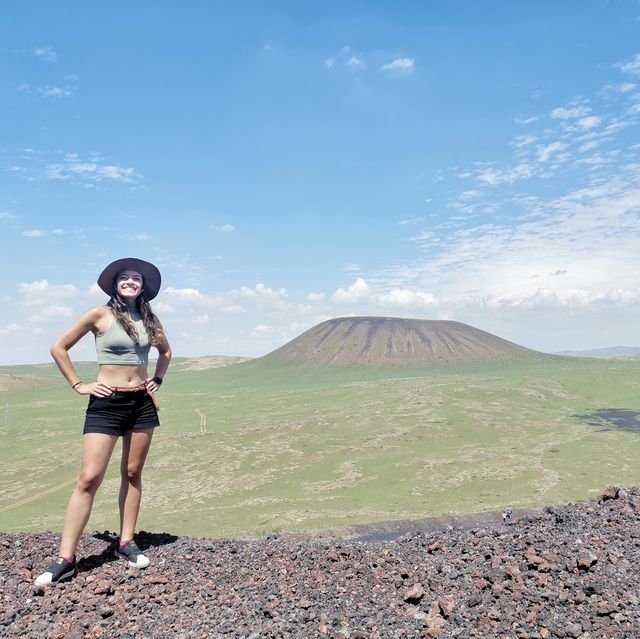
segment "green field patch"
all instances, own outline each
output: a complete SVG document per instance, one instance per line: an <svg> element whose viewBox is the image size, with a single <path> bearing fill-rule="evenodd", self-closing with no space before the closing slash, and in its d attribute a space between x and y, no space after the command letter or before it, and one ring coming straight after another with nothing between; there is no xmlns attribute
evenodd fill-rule
<svg viewBox="0 0 640 639"><path fill-rule="evenodd" d="M502 509L507 505L527 508L588 498L612 483L627 485L640 483L640 434L634 425L640 410L640 362L631 360L593 360L539 356L523 362L499 362L379 369L283 366L255 360L221 368L201 368L180 361L171 369L159 394L161 425L156 431L145 471L141 529L212 536L241 536ZM0 393L0 530L59 530L80 461L81 431L87 399L73 394L54 367L0 367L0 375L13 376L13 387ZM95 503L90 528L113 529L118 527L119 445ZM86 379L95 374L95 365L80 366Z"/></svg>

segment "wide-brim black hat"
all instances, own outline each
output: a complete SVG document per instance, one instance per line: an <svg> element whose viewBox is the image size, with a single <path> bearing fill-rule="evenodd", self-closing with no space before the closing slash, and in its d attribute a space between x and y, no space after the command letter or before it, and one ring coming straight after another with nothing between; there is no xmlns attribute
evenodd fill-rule
<svg viewBox="0 0 640 639"><path fill-rule="evenodd" d="M129 257L119 259L111 263L103 270L98 279L97 283L102 290L109 296L113 295L113 285L118 274L125 270L132 270L136 271L142 275L143 279L144 296L147 300L151 300L157 296L161 285L161 276L160 272L156 266L141 259Z"/></svg>

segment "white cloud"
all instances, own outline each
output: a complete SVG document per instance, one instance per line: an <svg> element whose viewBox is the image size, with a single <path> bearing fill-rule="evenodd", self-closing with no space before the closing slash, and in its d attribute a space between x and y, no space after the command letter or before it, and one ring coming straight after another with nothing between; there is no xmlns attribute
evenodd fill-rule
<svg viewBox="0 0 640 639"><path fill-rule="evenodd" d="M38 312L30 317L28 321L37 322L53 318L66 317L71 317L74 312L71 307L54 304L52 305L48 305L38 310Z"/></svg>
<svg viewBox="0 0 640 639"><path fill-rule="evenodd" d="M15 220L16 216L13 214L7 211L0 211L0 220Z"/></svg>
<svg viewBox="0 0 640 639"><path fill-rule="evenodd" d="M146 241L152 238L151 237L148 233L137 233L139 234L131 235L127 235L126 238L127 239L134 241Z"/></svg>
<svg viewBox="0 0 640 639"><path fill-rule="evenodd" d="M591 110L589 107L583 106L573 106L569 108L559 107L561 108L556 108L551 111L551 117L555 119L563 119L561 120L573 119L585 116L589 114Z"/></svg>
<svg viewBox="0 0 640 639"><path fill-rule="evenodd" d="M519 148L529 145L533 143L537 140L537 136L530 134L521 135L517 136L513 142L513 145Z"/></svg>
<svg viewBox="0 0 640 639"><path fill-rule="evenodd" d="M208 314L203 314L198 316L193 320L193 324L200 325L204 324L208 324L210 322L210 318Z"/></svg>
<svg viewBox="0 0 640 639"><path fill-rule="evenodd" d="M231 224L224 224L219 226L215 225L210 225L210 229L217 231L228 233L233 232L237 229L236 228L235 226Z"/></svg>
<svg viewBox="0 0 640 639"><path fill-rule="evenodd" d="M128 184L134 184L140 181L141 177L134 167L126 167L104 163L102 158L96 154L92 154L87 158L83 158L75 153L66 153L62 161L54 162L49 162L38 154L32 154L21 158L29 163L25 166L16 166L15 169L29 179L47 179L64 181L74 184L83 184L87 186L103 183L113 182Z"/></svg>
<svg viewBox="0 0 640 639"><path fill-rule="evenodd" d="M180 289L172 287L169 287L163 290L164 295L165 295L176 300L199 302L206 300L206 296L196 289L190 288L186 288Z"/></svg>
<svg viewBox="0 0 640 639"><path fill-rule="evenodd" d="M37 229L29 229L31 230L26 230L22 232L22 235L26 237L43 237L45 233L41 230Z"/></svg>
<svg viewBox="0 0 640 639"><path fill-rule="evenodd" d="M584 130L588 130L599 126L601 122L601 118L598 116L589 116L579 119L577 123L580 128Z"/></svg>
<svg viewBox="0 0 640 639"><path fill-rule="evenodd" d="M224 313L237 315L240 314L246 314L247 310L240 305L236 304L226 305L221 307L221 309Z"/></svg>
<svg viewBox="0 0 640 639"><path fill-rule="evenodd" d="M459 317L489 309L492 313L481 315L486 319L500 309L529 310L539 308L565 309L582 311L621 307L640 306L640 266L637 261L637 238L640 234L640 184L627 184L624 179L616 177L600 185L572 191L561 197L544 202L532 201L530 213L514 224L486 224L457 230L441 250L428 259L372 274L372 281L389 292L379 296L380 303L412 301L412 292L428 289L433 298L425 298L424 303L437 304L439 309L452 312Z"/></svg>
<svg viewBox="0 0 640 639"><path fill-rule="evenodd" d="M18 284L16 288L20 298L20 303L26 306L33 306L54 304L61 301L74 297L78 295L78 290L74 285L70 284L54 285L44 279L35 282Z"/></svg>
<svg viewBox="0 0 640 639"><path fill-rule="evenodd" d="M402 225L410 225L417 224L423 221L425 219L422 217L414 217L406 219L400 221L399 224Z"/></svg>
<svg viewBox="0 0 640 639"><path fill-rule="evenodd" d="M37 89L37 92L44 97L55 98L61 98L70 96L73 92L75 88L67 86L63 87L53 86L45 86Z"/></svg>
<svg viewBox="0 0 640 639"><path fill-rule="evenodd" d="M516 123L522 125L530 124L535 122L539 120L539 116L530 116L532 117L522 118L516 118Z"/></svg>
<svg viewBox="0 0 640 639"><path fill-rule="evenodd" d="M624 63L620 63L616 66L626 73L630 73L634 75L640 75L640 53L636 53L634 57L630 60Z"/></svg>
<svg viewBox="0 0 640 639"><path fill-rule="evenodd" d="M348 66L357 67L363 67L365 64L364 60L361 59L356 56L352 56L346 63Z"/></svg>
<svg viewBox="0 0 640 639"><path fill-rule="evenodd" d="M510 184L514 182L532 177L535 173L535 169L531 164L522 162L511 169L506 171L492 168L484 169L477 174L477 179L491 185L496 185L504 183Z"/></svg>
<svg viewBox="0 0 640 639"><path fill-rule="evenodd" d="M399 288L393 289L388 293L380 295L378 299L379 303L383 306L401 307L405 308L410 307L414 308L423 307L431 308L437 305L438 301L434 295L425 292Z"/></svg>
<svg viewBox="0 0 640 639"><path fill-rule="evenodd" d="M12 338L24 337L30 339L36 334L41 334L45 331L40 327L34 327L30 325L24 325L13 323L0 328L0 337L14 337Z"/></svg>
<svg viewBox="0 0 640 639"><path fill-rule="evenodd" d="M253 336L261 336L271 334L274 330L273 326L263 324L259 323L253 330L251 334Z"/></svg>
<svg viewBox="0 0 640 639"><path fill-rule="evenodd" d="M307 301L311 303L316 303L321 302L325 300L326 296L324 293L320 292L321 293L311 293L307 295Z"/></svg>
<svg viewBox="0 0 640 639"><path fill-rule="evenodd" d="M282 301L287 296L285 288L274 289L267 287L262 283L258 283L254 288L251 288L244 286L239 289L235 289L232 293L240 297L254 300L273 301Z"/></svg>
<svg viewBox="0 0 640 639"><path fill-rule="evenodd" d="M583 144L578 147L578 150L582 152L586 152L592 150L596 148L600 145L600 141L596 140L592 140Z"/></svg>
<svg viewBox="0 0 640 639"><path fill-rule="evenodd" d="M568 146L567 144L560 142L554 142L547 145L538 145L538 151L537 158L539 162L546 162L553 156L566 149Z"/></svg>
<svg viewBox="0 0 640 639"><path fill-rule="evenodd" d="M56 62L58 57L56 52L52 48L47 46L48 47L37 47L33 50L33 54L37 57L49 62Z"/></svg>
<svg viewBox="0 0 640 639"><path fill-rule="evenodd" d="M433 233L429 231L423 231L418 234L414 236L408 237L409 241L414 241L418 242L425 241L434 237Z"/></svg>
<svg viewBox="0 0 640 639"><path fill-rule="evenodd" d="M353 284L345 288L338 288L333 294L332 299L335 303L342 304L354 304L363 301L371 296L371 289L364 279L359 277L355 281Z"/></svg>
<svg viewBox="0 0 640 639"><path fill-rule="evenodd" d="M391 62L382 66L380 70L387 71L394 71L407 72L412 70L414 66L414 58L397 58Z"/></svg>

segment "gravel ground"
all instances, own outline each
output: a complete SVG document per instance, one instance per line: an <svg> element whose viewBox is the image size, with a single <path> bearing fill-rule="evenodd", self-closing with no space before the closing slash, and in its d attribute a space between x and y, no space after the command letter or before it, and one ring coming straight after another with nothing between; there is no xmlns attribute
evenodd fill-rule
<svg viewBox="0 0 640 639"><path fill-rule="evenodd" d="M179 537L165 533L139 533L138 542L153 562L146 571L135 571L113 555L113 535L107 532L84 535L78 575L74 580L48 589L34 587L33 580L55 556L60 535L51 533L0 535L0 636L46 638L257 638L271 637L353 639L433 637L541 639L561 637L588 639L640 639L640 488L619 490L612 487L599 499L517 517L511 524L479 527L454 527L441 531L416 531L388 541L299 541L279 536L256 540L219 540Z"/></svg>

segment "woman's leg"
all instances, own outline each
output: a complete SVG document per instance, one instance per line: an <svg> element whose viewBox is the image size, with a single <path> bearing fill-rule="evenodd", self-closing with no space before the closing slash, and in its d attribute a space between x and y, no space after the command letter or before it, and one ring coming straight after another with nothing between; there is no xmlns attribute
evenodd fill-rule
<svg viewBox="0 0 640 639"><path fill-rule="evenodd" d="M88 521L96 492L102 481L118 436L101 433L88 433L83 436L82 461L80 475L67 507L62 538L60 546L60 556L70 559L75 555L79 540Z"/></svg>
<svg viewBox="0 0 640 639"><path fill-rule="evenodd" d="M123 446L121 466L121 485L119 497L120 519L120 542L126 542L133 539L141 501L142 479L142 472L153 434L154 428L141 429L129 431L123 438Z"/></svg>

